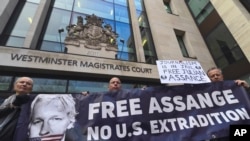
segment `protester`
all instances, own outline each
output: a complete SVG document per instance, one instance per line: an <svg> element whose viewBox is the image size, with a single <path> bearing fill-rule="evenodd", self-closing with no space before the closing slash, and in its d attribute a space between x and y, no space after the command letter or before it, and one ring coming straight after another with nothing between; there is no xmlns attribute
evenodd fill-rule
<svg viewBox="0 0 250 141"><path fill-rule="evenodd" d="M29 77L21 77L17 79L14 84L14 88L15 94L12 95L6 99L4 101L0 106L0 140L3 141L9 141L13 140L13 137L15 132L16 126L20 112L21 112L21 106L29 101L30 97L29 94L32 90L33 86L33 80Z"/></svg>
<svg viewBox="0 0 250 141"><path fill-rule="evenodd" d="M222 72L222 70L216 67L212 67L214 68L210 68L207 72L207 74L211 81L214 82L223 81L224 79ZM249 85L246 81L242 80L237 79L239 80L235 80L235 82L237 85L245 87L245 88L249 88Z"/></svg>
<svg viewBox="0 0 250 141"><path fill-rule="evenodd" d="M112 77L109 82L108 90L111 91L117 91L121 89L122 85L120 79L117 77Z"/></svg>
<svg viewBox="0 0 250 141"><path fill-rule="evenodd" d="M224 77L221 69L216 67L211 67L213 68L208 69L207 74L211 81L211 82L215 82L224 81ZM238 86L242 86L247 89L249 88L249 84L246 81L237 79L238 80L234 80L235 82ZM209 141L227 141L230 139L227 137L221 137L223 138L218 138L212 139Z"/></svg>
<svg viewBox="0 0 250 141"><path fill-rule="evenodd" d="M81 132L79 137L75 136L74 135L74 139L67 137L65 137L66 131L73 129L74 126L76 121L75 117L77 114L75 107L75 102L72 96L73 95L67 94L38 94L40 95L36 96L31 105L31 109L29 129L29 136L30 140L34 141L53 138L53 139L57 140L68 141L64 139L67 138L71 141L80 140L81 140ZM73 133L76 134L78 133Z"/></svg>

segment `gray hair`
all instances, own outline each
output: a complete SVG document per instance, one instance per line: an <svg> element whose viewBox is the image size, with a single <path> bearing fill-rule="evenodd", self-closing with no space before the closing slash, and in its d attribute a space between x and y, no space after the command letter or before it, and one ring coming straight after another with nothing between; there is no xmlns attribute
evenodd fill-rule
<svg viewBox="0 0 250 141"><path fill-rule="evenodd" d="M34 108L37 102L44 101L48 102L46 103L56 102L58 103L58 107L57 108L61 110L66 112L72 124L68 127L68 129L71 128L73 128L74 124L76 121L75 117L78 113L76 112L75 103L74 99L71 94L40 94L35 97L35 98L32 102L31 107L30 120L32 120L32 116L34 113Z"/></svg>
<svg viewBox="0 0 250 141"><path fill-rule="evenodd" d="M208 69L207 72L207 76L209 72L213 70L217 70L216 69L220 71L221 74L222 72L223 71L219 68L215 67L212 67Z"/></svg>

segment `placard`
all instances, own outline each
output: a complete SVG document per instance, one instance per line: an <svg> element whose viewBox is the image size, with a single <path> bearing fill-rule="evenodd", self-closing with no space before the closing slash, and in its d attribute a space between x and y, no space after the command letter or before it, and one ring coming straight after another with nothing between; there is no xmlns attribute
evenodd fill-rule
<svg viewBox="0 0 250 141"><path fill-rule="evenodd" d="M162 84L171 83L180 83L193 84L206 83L211 82L207 75L204 71L202 67L198 61L188 61L170 60L158 60L156 61L160 79Z"/></svg>

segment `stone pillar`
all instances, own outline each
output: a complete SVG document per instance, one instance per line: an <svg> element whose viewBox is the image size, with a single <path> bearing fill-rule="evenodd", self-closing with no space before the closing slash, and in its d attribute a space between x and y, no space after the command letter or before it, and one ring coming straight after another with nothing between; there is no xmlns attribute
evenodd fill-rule
<svg viewBox="0 0 250 141"><path fill-rule="evenodd" d="M1 18L0 27L0 33L1 35L3 31L13 12L18 2L18 0L1 0L0 9L0 20Z"/></svg>

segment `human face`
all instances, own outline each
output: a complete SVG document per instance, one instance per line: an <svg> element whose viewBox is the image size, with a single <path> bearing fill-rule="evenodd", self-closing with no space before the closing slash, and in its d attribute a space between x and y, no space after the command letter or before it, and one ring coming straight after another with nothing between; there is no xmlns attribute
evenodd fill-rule
<svg viewBox="0 0 250 141"><path fill-rule="evenodd" d="M109 83L109 91L113 91L118 90L121 88L121 82L119 78L115 77L111 79Z"/></svg>
<svg viewBox="0 0 250 141"><path fill-rule="evenodd" d="M217 69L212 69L214 70L210 70L208 73L208 76L212 82L224 81L222 80L224 79L223 76L221 70Z"/></svg>
<svg viewBox="0 0 250 141"><path fill-rule="evenodd" d="M71 122L67 114L64 109L60 108L60 107L62 103L55 101L49 102L41 101L37 101L34 106L34 110L31 121L30 126L30 138L47 136L59 134L63 134L65 133L67 128L70 124Z"/></svg>
<svg viewBox="0 0 250 141"><path fill-rule="evenodd" d="M31 78L27 77L22 77L18 79L17 79L14 86L14 91L15 89L16 94L27 94L31 92L32 90L33 84L33 80Z"/></svg>

